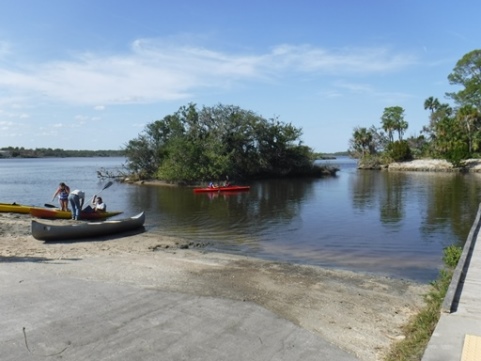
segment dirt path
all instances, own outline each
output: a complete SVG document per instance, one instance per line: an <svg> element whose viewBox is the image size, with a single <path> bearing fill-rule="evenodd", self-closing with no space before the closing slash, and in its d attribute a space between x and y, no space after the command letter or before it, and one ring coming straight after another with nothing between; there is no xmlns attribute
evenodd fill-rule
<svg viewBox="0 0 481 361"><path fill-rule="evenodd" d="M328 270L323 268L264 261L245 257L205 252L194 244L178 239L145 233L115 239L49 244L34 239L30 232L30 215L0 213L0 261L8 261L11 257L22 258L26 261L45 262L61 259L76 259L101 258L106 262L96 262L97 269L87 268L75 276L117 282L134 282L145 286L202 296L220 297L253 302L266 308L300 326L317 334L366 361L380 360L392 342L402 338L401 326L423 305L422 296L428 291L428 286L405 281L341 271ZM61 266L59 272L69 272L67 267L62 271Z"/></svg>

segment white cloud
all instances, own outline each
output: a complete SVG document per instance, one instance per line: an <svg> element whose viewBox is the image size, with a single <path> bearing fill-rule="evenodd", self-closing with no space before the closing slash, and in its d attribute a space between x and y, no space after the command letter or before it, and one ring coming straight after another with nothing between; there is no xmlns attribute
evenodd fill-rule
<svg viewBox="0 0 481 361"><path fill-rule="evenodd" d="M0 118L19 119L26 119L30 118L30 115L26 113L22 112L21 113L17 112L6 111L1 109L0 110Z"/></svg>
<svg viewBox="0 0 481 361"><path fill-rule="evenodd" d="M281 45L264 54L229 54L193 46L175 46L170 43L146 39L140 39L133 42L130 53L119 55L107 55L88 53L81 54L70 60L58 60L40 64L25 64L16 66L15 70L0 67L0 91L19 102L19 95L27 99L36 99L45 102L62 102L72 105L86 105L93 106L95 110L105 110L105 105L135 103L148 103L187 99L194 93L206 88L222 88L235 82L239 82L244 80L278 78L294 73L310 73L314 76L321 74L359 74L393 72L409 66L415 62L415 57L404 54L395 54L384 48L344 49L332 51L308 45Z"/></svg>
<svg viewBox="0 0 481 361"><path fill-rule="evenodd" d="M273 49L271 57L273 65L279 64L284 68L291 68L299 71L308 72L319 72L333 74L346 74L344 73L356 74L379 73L397 71L415 63L417 59L413 56L408 54L398 54L392 53L386 48L346 48L335 51L332 51L307 45L298 46L286 45L282 45Z"/></svg>
<svg viewBox="0 0 481 361"><path fill-rule="evenodd" d="M335 82L335 86L339 88L345 89L353 93L362 94L369 93L373 93L373 90L374 91L372 86L368 84L356 83L341 81Z"/></svg>
<svg viewBox="0 0 481 361"><path fill-rule="evenodd" d="M10 121L1 121L0 119L0 129L4 131L5 131L13 127L14 125L14 123Z"/></svg>
<svg viewBox="0 0 481 361"><path fill-rule="evenodd" d="M382 92L377 90L376 88L369 84L348 82L343 81L339 81L334 84L338 88L346 90L350 93L359 96L367 96L375 98L382 99L385 101L392 102L405 100L413 97L411 94L399 92Z"/></svg>

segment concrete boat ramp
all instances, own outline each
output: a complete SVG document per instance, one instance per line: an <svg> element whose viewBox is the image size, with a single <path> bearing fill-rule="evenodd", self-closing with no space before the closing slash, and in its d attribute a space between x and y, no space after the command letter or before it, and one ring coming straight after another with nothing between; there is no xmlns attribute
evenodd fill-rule
<svg viewBox="0 0 481 361"><path fill-rule="evenodd" d="M0 262L0 308L2 315L0 321L0 361L51 360L121 360L130 361L134 360L245 361L285 360L290 361L316 361L323 360L354 361L358 358L325 341L318 336L296 325L253 303L217 298L203 297L143 287L134 283L115 283L56 274L56 264L37 262ZM101 262L101 260L89 259L81 262L81 267L89 267L89 262Z"/></svg>

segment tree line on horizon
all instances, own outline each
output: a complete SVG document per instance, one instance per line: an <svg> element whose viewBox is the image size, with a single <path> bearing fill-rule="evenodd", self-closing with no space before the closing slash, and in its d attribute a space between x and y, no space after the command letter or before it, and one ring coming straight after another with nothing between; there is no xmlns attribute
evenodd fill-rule
<svg viewBox="0 0 481 361"><path fill-rule="evenodd" d="M22 147L13 147L9 146L0 148L0 158L44 158L48 157L57 158L80 157L111 157L124 156L125 154L124 150L66 150L58 148L40 148L30 149Z"/></svg>
<svg viewBox="0 0 481 361"><path fill-rule="evenodd" d="M408 128L408 123L404 118L404 109L399 106L386 107L381 117L381 127L372 126L368 128L359 126L354 128L350 142L349 153L360 160L361 165L374 168L395 161L405 161L421 157L445 159L457 167L465 159L481 157L481 50L473 50L462 57L456 64L453 70L448 76L449 84L460 86L460 90L456 92L448 92L444 95L453 101L454 105L443 103L433 96L428 97L424 103L424 109L429 111L429 123L423 128L418 136L411 136L406 139L402 138Z"/></svg>

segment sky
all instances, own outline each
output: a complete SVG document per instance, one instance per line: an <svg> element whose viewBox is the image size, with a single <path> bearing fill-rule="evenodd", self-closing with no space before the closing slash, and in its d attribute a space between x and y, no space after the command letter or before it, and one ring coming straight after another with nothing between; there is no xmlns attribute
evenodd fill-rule
<svg viewBox="0 0 481 361"><path fill-rule="evenodd" d="M459 90L447 80L457 62L466 54L481 47L480 2L476 0L445 1L423 0L295 0L201 0L135 0L3 0L0 4L0 147L57 148L72 150L119 150L142 133L146 125L176 112L181 107L193 103L199 108L220 105L234 105L268 119L275 119L302 129L301 141L318 153L346 152L355 127L381 127L381 117L386 107L402 106L408 126L405 136L417 136L429 120L429 112L424 109L424 101L432 96L444 103L451 103L445 93Z"/></svg>

